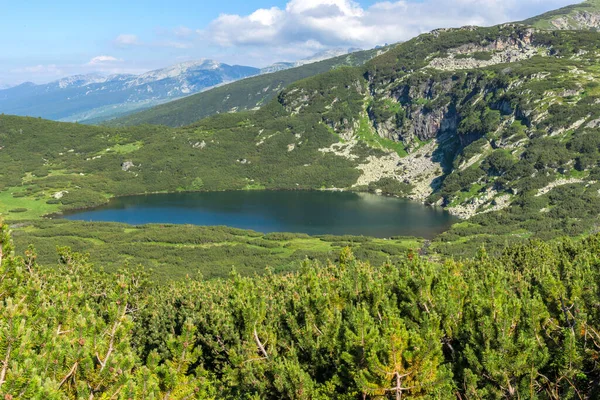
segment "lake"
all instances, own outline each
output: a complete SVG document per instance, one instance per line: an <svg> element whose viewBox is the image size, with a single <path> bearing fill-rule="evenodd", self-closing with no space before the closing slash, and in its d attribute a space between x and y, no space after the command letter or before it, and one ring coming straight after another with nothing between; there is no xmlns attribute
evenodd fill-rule
<svg viewBox="0 0 600 400"><path fill-rule="evenodd" d="M185 224L212 226L220 225L253 230L264 233L279 232L307 233L313 235L329 234L340 235L362 235L383 238L395 236L412 236L431 238L448 229L457 219L445 211L407 200L364 193L308 191L227 191L221 192L156 194L115 198L105 205L97 208L66 214L64 218L74 220L119 222L136 225L152 223Z"/></svg>

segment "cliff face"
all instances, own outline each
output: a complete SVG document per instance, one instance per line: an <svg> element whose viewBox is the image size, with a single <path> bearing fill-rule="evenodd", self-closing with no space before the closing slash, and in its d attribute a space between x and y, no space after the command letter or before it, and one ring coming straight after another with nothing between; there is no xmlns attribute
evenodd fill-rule
<svg viewBox="0 0 600 400"><path fill-rule="evenodd" d="M391 90L389 94L392 101L397 102L404 117L400 123L396 123L396 116L380 121L376 115L372 113L373 122L379 135L394 140L399 140L409 144L416 138L422 141L426 141L447 133L455 134L458 126L458 116L455 102L446 97L458 83L450 78L446 78L441 80L427 79L419 83L415 82L408 82Z"/></svg>

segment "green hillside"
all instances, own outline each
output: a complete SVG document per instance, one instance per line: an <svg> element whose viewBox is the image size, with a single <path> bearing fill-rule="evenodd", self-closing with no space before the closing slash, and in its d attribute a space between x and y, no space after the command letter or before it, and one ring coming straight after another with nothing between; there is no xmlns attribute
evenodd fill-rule
<svg viewBox="0 0 600 400"><path fill-rule="evenodd" d="M540 15L522 22L542 29L581 30L598 30L600 27L600 0L585 0L585 1Z"/></svg>
<svg viewBox="0 0 600 400"><path fill-rule="evenodd" d="M408 251L417 251L426 243L423 239L403 237L384 239L348 235L340 236L331 235L313 236L296 233L272 233L268 234L226 227L211 227L182 225L156 224L133 226L127 224L82 222L59 219L44 220L22 221L16 224L13 234L16 249L23 250L32 244L36 249L38 262L52 267L57 261L57 249L66 246L81 253L87 254L94 263L101 265L109 272L116 272L124 265L142 265L152 278L161 282L179 281L191 276L207 279L228 277L232 269L245 276L262 275L269 269L276 273L280 273L298 270L306 259L325 263L329 260L336 260L344 247L351 247L358 260L381 264L389 260L394 262L402 260Z"/></svg>
<svg viewBox="0 0 600 400"><path fill-rule="evenodd" d="M576 236L597 230L600 201L598 194L600 112L596 104L600 102L598 56L600 34L594 32L540 31L520 25L504 25L499 27L438 30L400 45L360 67L341 67L291 85L259 111L217 115L181 129L153 126L122 128L93 127L6 116L0 116L0 178L0 210L9 220L26 220L48 213L103 203L110 197L138 193L211 190L344 188L354 190L377 190L442 206L467 220L433 242L432 249L447 254L472 254L482 243L494 248L530 237L552 239L566 234Z"/></svg>
<svg viewBox="0 0 600 400"><path fill-rule="evenodd" d="M126 126L146 124L165 125L173 127L188 125L201 119L215 114L250 110L263 106L276 96L282 89L294 82L343 66L359 66L387 49L383 49L361 51L290 69L257 76L228 84L178 100L171 102L107 122L111 126Z"/></svg>

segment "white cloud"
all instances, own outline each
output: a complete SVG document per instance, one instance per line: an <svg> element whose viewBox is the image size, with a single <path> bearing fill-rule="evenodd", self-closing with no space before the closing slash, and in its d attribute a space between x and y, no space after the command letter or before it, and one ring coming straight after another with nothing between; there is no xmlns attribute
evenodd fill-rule
<svg viewBox="0 0 600 400"><path fill-rule="evenodd" d="M131 34L121 34L117 36L117 37L114 41L116 45L124 47L127 46L131 46L140 45L141 43L137 35Z"/></svg>
<svg viewBox="0 0 600 400"><path fill-rule="evenodd" d="M88 63L88 65L92 66L96 65L100 65L117 62L121 61L123 61L112 56L100 55L102 56L97 56L92 58Z"/></svg>
<svg viewBox="0 0 600 400"><path fill-rule="evenodd" d="M284 9L276 7L268 9L260 9L247 16L224 14L213 21L206 30L199 31L206 40L223 47L248 46L297 46L300 51L306 43L316 43L325 47L346 45L368 48L379 44L398 42L437 28L470 25L490 25L527 18L539 13L577 2L577 0L432 0L414 1L406 0L378 2L365 9L352 0L290 0Z"/></svg>

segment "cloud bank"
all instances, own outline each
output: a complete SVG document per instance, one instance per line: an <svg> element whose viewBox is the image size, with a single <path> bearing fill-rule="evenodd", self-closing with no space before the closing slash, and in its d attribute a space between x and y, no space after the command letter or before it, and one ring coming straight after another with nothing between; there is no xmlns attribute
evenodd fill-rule
<svg viewBox="0 0 600 400"><path fill-rule="evenodd" d="M181 25L168 28L155 29L153 33L143 32L124 33L119 31L104 47L93 51L101 56L83 59L73 58L69 65L54 59L33 62L31 66L0 67L0 73L7 82L14 83L24 80L45 81L69 74L94 72L109 73L139 73L185 60L209 58L232 64L264 66L280 61L291 61L310 56L325 49L338 47L367 49L379 45L407 40L417 35L437 28L470 25L488 26L505 22L522 20L564 6L577 3L582 0L397 0L377 1L367 7L351 0L289 0L285 6L259 9L246 15L222 14L205 27L188 27Z"/></svg>
<svg viewBox="0 0 600 400"><path fill-rule="evenodd" d="M475 25L487 26L509 21L521 20L539 13L578 2L574 0L425 0L420 2L403 0L378 2L366 8L351 0L290 0L284 9L276 7L265 9L259 9L248 15L223 14L211 23L207 28L198 32L207 40L221 47L233 47L260 46L269 47L296 46L300 48L305 46L316 47L350 46L368 48L381 44L399 42L436 28Z"/></svg>

